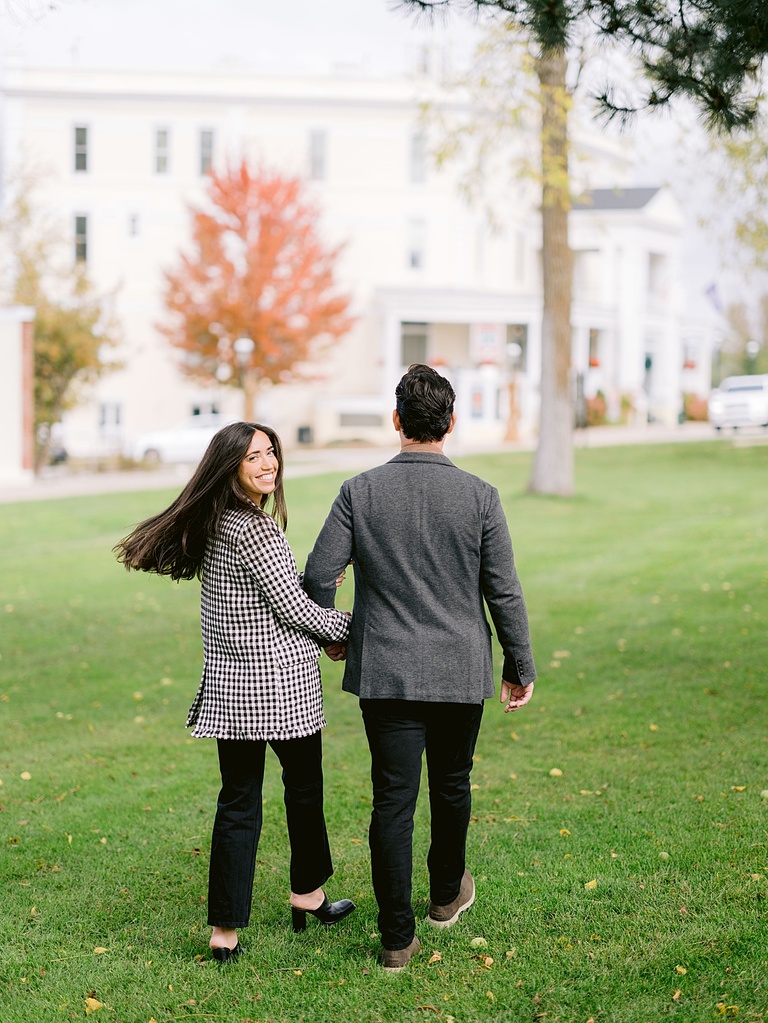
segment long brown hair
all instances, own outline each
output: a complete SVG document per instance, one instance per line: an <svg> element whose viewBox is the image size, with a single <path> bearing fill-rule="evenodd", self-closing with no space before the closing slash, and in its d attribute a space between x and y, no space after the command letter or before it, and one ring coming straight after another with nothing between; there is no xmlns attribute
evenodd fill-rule
<svg viewBox="0 0 768 1023"><path fill-rule="evenodd" d="M270 512L284 530L287 525L287 513L283 485L283 453L278 435L270 428L260 424L237 422L226 426L215 434L193 475L180 494L168 508L142 522L113 548L119 561L129 570L146 571L168 576L177 581L201 576L207 540L216 534L223 513L229 508L240 507L253 509L256 514L266 514L269 497L272 503ZM261 431L269 438L278 462L274 493L262 495L257 506L245 492L238 478L238 470L256 431Z"/></svg>

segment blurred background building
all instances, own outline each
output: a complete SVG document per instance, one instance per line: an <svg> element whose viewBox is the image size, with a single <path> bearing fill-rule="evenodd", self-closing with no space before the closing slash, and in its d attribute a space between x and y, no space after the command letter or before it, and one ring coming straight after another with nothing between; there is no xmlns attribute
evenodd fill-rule
<svg viewBox="0 0 768 1023"><path fill-rule="evenodd" d="M257 417L275 426L288 445L389 442L394 385L410 362L430 362L451 378L459 395L458 439L470 444L534 436L537 421L541 323L540 223L533 191L522 186L500 228L490 230L484 213L462 201L452 169L434 170L420 114L430 75L369 76L359 72L279 77L227 70L196 73L32 67L9 59L0 79L0 139L5 201L21 166L36 168L38 199L61 217L74 261L83 261L99 290L116 288L123 337L119 368L94 386L84 404L65 415L60 439L72 456L94 457L129 451L137 435L210 411L240 417L242 396L230 387L192 385L177 370L178 355L156 329L163 319L162 274L189 242L189 205L203 202L208 171L242 159L303 177L321 212L322 233L328 243L346 245L337 267L340 286L352 295L356 323L351 333L306 367L306 382L261 389ZM629 187L631 151L626 140L611 139L587 125L579 142L590 158L576 178L582 193L571 214L571 240L574 251L573 365L578 415L599 396L610 420L673 422L679 416L683 392L709 393L711 354L707 323L684 319L681 287L681 238L685 221L671 193L663 187Z"/></svg>

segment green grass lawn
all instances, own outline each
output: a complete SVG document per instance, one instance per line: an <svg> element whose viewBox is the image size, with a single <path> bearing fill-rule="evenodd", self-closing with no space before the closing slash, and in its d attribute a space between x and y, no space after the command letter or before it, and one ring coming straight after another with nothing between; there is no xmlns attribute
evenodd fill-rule
<svg viewBox="0 0 768 1023"><path fill-rule="evenodd" d="M449 932L417 924L424 951L402 975L385 975L377 966L376 908L369 884L367 838L370 798L367 751L355 699L340 692L340 667L324 659L326 808L336 865L329 896L355 898L359 910L336 929L289 932L287 846L278 763L269 757L252 923L242 936L248 955L224 969L208 959L205 907L209 837L218 783L214 742L191 739L182 727L201 672L197 585L124 573L109 550L134 522L159 509L172 494L140 493L0 506L0 1021L38 1023L95 1015L106 1023L165 1023L182 1019L324 1023L531 1021L550 1023L640 1023L768 1020L768 807L767 596L768 447L736 448L715 443L587 450L577 453L578 497L568 501L527 496L528 455L468 458L462 465L498 485L509 519L530 615L539 679L532 704L511 716L489 701L477 751L468 862L477 880L477 903ZM328 475L289 483L290 539L301 565L342 478ZM427 912L427 806L418 807L413 895L420 918ZM349 582L340 601L352 603Z"/></svg>

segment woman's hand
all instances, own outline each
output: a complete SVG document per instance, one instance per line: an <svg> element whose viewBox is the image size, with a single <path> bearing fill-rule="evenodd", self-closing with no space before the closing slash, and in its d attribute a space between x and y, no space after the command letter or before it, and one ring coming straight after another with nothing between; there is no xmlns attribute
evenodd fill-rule
<svg viewBox="0 0 768 1023"><path fill-rule="evenodd" d="M339 588L343 583L345 579L346 574L346 570L345 568L337 578L335 582L336 588ZM354 563L351 561L347 564L351 565Z"/></svg>

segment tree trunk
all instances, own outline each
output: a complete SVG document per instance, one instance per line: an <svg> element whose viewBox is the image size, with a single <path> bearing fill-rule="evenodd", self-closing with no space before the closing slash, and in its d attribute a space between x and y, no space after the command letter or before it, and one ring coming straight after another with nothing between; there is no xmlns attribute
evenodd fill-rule
<svg viewBox="0 0 768 1023"><path fill-rule="evenodd" d="M244 371L242 379L243 395L243 422L251 423L255 421L256 399L258 387L258 370L254 369L248 369Z"/></svg>
<svg viewBox="0 0 768 1023"><path fill-rule="evenodd" d="M563 51L547 52L536 60L536 68L540 86L542 113L541 136L542 182L542 244L543 300L539 438L529 485L530 492L567 496L572 495L574 478L573 417L571 386L571 326L572 256L568 239L568 219L570 204L568 165L568 116L570 99L566 89L566 57Z"/></svg>

